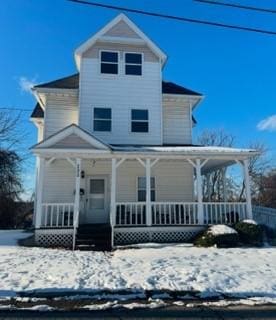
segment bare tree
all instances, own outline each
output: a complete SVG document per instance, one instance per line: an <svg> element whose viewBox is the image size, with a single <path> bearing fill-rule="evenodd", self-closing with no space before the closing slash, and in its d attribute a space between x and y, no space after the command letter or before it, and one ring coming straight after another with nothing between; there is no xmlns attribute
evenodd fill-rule
<svg viewBox="0 0 276 320"><path fill-rule="evenodd" d="M22 158L16 150L19 146L20 142L23 137L22 130L19 123L20 117L20 113L5 112L1 111L0 114L0 227L13 227L15 223L15 218L17 214L18 204L22 190L21 172Z"/></svg>
<svg viewBox="0 0 276 320"><path fill-rule="evenodd" d="M216 170L209 174L209 176L203 176L203 196L204 200L208 200L209 196L211 201L219 201L223 199L223 188L224 182L223 184L224 169L219 169L221 170ZM198 137L197 142L198 144L206 146L234 147L235 137L222 129L220 130L206 130ZM235 183L233 179L229 177L226 177L226 182L227 190L233 190L235 187ZM210 196L208 193L208 183L210 189L211 187ZM209 183L207 182L209 178Z"/></svg>
<svg viewBox="0 0 276 320"><path fill-rule="evenodd" d="M276 208L276 170L275 168L270 171L264 176L262 177L259 192L256 201L264 206L275 208Z"/></svg>
<svg viewBox="0 0 276 320"><path fill-rule="evenodd" d="M14 113L15 112L0 111L0 148L3 149L10 150L15 148L22 140L23 134L22 136L22 131L19 124L20 124L21 114L20 112Z"/></svg>
<svg viewBox="0 0 276 320"><path fill-rule="evenodd" d="M256 150L259 154L254 156L249 159L249 167L248 167L251 180L251 189L252 199L255 200L258 196L259 191L262 187L262 182L265 175L270 166L270 162L267 158L266 156L267 150L266 146L262 143L258 142L254 142L249 145L249 149ZM239 196L239 201L244 197L245 189L245 182L243 179L243 181Z"/></svg>
<svg viewBox="0 0 276 320"><path fill-rule="evenodd" d="M258 198L258 195L262 187L263 178L269 167L269 161L266 156L267 149L263 143L256 142L249 145L249 149L257 150L259 154L254 156L249 159L249 172L251 179L251 190L253 201ZM235 143L235 137L231 134L227 133L223 130L215 131L205 130L198 138L198 143L202 145L209 146L234 147ZM211 192L210 197L212 201L219 201L223 199L223 170L216 170L209 175ZM236 200L241 201L245 194L245 182L242 180L241 188L237 180L227 174L226 180L226 184L228 192L228 196L229 200ZM203 177L203 190L204 200L208 199L207 188L207 178Z"/></svg>

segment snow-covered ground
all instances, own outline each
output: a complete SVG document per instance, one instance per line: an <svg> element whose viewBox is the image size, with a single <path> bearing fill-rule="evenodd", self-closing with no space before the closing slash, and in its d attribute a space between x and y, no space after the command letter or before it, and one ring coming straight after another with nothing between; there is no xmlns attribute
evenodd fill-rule
<svg viewBox="0 0 276 320"><path fill-rule="evenodd" d="M276 298L276 248L222 249L212 248L197 248L187 245L150 245L120 250L111 253L95 252L84 252L65 250L19 247L15 245L17 239L29 235L18 231L12 231L8 237L8 231L0 231L0 297L14 296L16 292L35 290L39 292L52 291L62 291L73 290L76 294L81 291L122 290L129 289L140 293L146 290L191 291L199 291L202 298L219 294L225 294L239 298L254 297Z"/></svg>

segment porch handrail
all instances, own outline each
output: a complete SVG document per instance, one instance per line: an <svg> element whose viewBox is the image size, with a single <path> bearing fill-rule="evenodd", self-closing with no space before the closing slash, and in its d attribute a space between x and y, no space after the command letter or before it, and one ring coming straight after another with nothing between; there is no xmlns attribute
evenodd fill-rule
<svg viewBox="0 0 276 320"><path fill-rule="evenodd" d="M130 225L142 225L140 226L146 225L146 202L116 202L116 214L115 225L119 226Z"/></svg>
<svg viewBox="0 0 276 320"><path fill-rule="evenodd" d="M47 203L42 203L42 212L41 227L54 228L66 228L73 227L73 225L74 203L69 203L65 202L61 203L53 202L50 203L46 202Z"/></svg>
<svg viewBox="0 0 276 320"><path fill-rule="evenodd" d="M230 224L235 223L248 217L247 210L247 206L246 202L203 202L204 224Z"/></svg>
<svg viewBox="0 0 276 320"><path fill-rule="evenodd" d="M151 202L152 213L152 225L156 226L157 225L198 225L198 202Z"/></svg>
<svg viewBox="0 0 276 320"><path fill-rule="evenodd" d="M198 225L202 223L199 220L199 209L198 202L186 202L172 201L168 202L164 201L160 202L151 202L151 214L152 226L165 226ZM205 225L214 224L231 224L239 221L248 218L246 202L203 202L203 222ZM146 226L146 202L116 202L116 217L115 226Z"/></svg>

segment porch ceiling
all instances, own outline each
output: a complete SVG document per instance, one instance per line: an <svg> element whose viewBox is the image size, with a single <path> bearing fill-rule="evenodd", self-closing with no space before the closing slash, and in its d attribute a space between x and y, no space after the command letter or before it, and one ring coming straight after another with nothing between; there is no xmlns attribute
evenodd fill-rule
<svg viewBox="0 0 276 320"><path fill-rule="evenodd" d="M236 160L234 159L209 159L206 164L202 167L201 171L203 175L207 174L220 169L236 164Z"/></svg>

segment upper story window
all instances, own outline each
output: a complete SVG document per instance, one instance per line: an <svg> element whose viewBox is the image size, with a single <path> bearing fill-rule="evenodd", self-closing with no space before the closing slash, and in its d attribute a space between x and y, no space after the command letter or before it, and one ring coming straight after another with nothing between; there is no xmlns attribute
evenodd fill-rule
<svg viewBox="0 0 276 320"><path fill-rule="evenodd" d="M101 73L104 74L118 74L118 70L119 56L118 52L105 51L101 51L100 56L101 54Z"/></svg>
<svg viewBox="0 0 276 320"><path fill-rule="evenodd" d="M94 108L94 131L105 131L110 132L111 130L111 113L112 113L110 108Z"/></svg>
<svg viewBox="0 0 276 320"><path fill-rule="evenodd" d="M148 132L149 130L149 121L148 110L136 109L132 109L131 112L131 131L134 132Z"/></svg>
<svg viewBox="0 0 276 320"><path fill-rule="evenodd" d="M142 54L138 53L125 53L125 74L128 75L138 75L136 76L142 75Z"/></svg>

